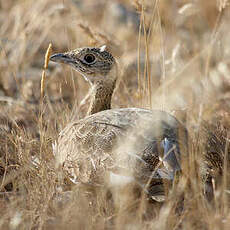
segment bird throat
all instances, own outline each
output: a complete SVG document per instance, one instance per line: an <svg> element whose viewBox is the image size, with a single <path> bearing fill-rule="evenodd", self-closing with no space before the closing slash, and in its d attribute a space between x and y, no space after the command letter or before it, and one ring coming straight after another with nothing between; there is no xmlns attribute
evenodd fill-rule
<svg viewBox="0 0 230 230"><path fill-rule="evenodd" d="M91 98L90 105L88 110L87 115L91 115L101 111L111 109L111 101L114 89L116 84L116 80L114 78L112 81L112 79L108 81L98 81L93 85Z"/></svg>

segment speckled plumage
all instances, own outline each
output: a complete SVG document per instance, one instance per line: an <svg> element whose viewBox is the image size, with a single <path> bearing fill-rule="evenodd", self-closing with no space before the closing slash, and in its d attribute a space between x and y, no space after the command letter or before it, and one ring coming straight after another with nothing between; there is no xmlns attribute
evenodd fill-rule
<svg viewBox="0 0 230 230"><path fill-rule="evenodd" d="M110 172L120 175L124 175L128 177L132 177L143 188L152 176L153 184L162 184L162 177L170 180L175 170L179 168L181 145L185 150L187 133L186 129L171 115L163 111L154 111L137 108L114 109L110 109L112 95L115 85L117 77L117 65L115 60L110 53L101 48L82 48L66 53L53 55L50 60L69 64L86 78L91 84L93 88L92 99L88 115L83 119L71 123L61 132L58 140L55 146L54 151L56 157L57 167L62 167L70 179L75 183L81 182L83 183L100 184L106 181L110 182ZM162 142L165 138L175 148L161 165L159 155L164 156ZM154 191L158 193L160 189L154 190L154 186L149 189L154 196ZM87 54L94 55L94 57L86 57ZM156 168L160 165L165 169ZM87 59L92 63L85 63Z"/></svg>
<svg viewBox="0 0 230 230"><path fill-rule="evenodd" d="M175 118L162 111L152 111L134 108L128 108L126 109L115 109L103 111L80 120L69 124L60 134L56 151L57 161L59 165L63 165L66 170L70 172L72 179L84 182L92 182L93 180L95 170L102 166L103 170L107 167L116 170L115 164L123 158L129 158L136 161L138 156L147 162L152 162L147 166L152 169L148 172L148 176L150 176L152 171L160 161L158 157L160 153L157 145L165 137L166 137L177 145L179 128L182 128ZM113 152L121 156L111 157L111 152ZM73 179L75 175L79 175L78 178Z"/></svg>

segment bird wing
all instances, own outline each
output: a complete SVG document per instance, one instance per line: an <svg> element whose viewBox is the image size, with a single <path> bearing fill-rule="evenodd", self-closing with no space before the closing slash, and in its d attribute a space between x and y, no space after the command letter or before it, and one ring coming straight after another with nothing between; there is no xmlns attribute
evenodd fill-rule
<svg viewBox="0 0 230 230"><path fill-rule="evenodd" d="M161 141L167 138L167 146L169 146L168 142L177 144L177 137L178 121L172 116L162 111L152 111L143 109L129 108L124 109L115 109L103 111L92 115L73 123L69 124L60 134L55 151L57 166L62 165L73 182L79 182L90 183L93 181L100 184L101 182L100 177L104 182L104 177L100 175L106 175L107 170L114 173L143 179L143 177L153 176L152 173L159 163L159 157L160 153L159 149ZM156 170L154 176L160 178L160 171Z"/></svg>

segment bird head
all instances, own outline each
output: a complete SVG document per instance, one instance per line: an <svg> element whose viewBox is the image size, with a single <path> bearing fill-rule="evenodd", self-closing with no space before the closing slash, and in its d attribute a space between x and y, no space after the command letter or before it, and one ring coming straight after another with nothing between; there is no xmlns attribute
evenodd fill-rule
<svg viewBox="0 0 230 230"><path fill-rule="evenodd" d="M98 48L93 47L89 47L79 48L68 52L55 54L50 57L50 60L54 62L63 63L69 65L75 70L81 74L84 78L92 83L94 83L98 81L106 80L109 78L116 78L116 74L114 73L111 74L115 68L116 62L111 53L106 50L106 46L105 45ZM114 80L116 79L111 79Z"/></svg>

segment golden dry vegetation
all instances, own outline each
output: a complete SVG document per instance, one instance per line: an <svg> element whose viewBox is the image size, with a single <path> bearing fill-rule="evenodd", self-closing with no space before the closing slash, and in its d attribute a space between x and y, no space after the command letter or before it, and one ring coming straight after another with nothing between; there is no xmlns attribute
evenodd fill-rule
<svg viewBox="0 0 230 230"><path fill-rule="evenodd" d="M229 145L230 111L230 12L227 0L202 0L198 1L186 0L165 1L148 0L17 0L0 0L0 229L161 229L230 229L230 149ZM89 90L87 83L68 67L51 63L44 65L46 52L51 42L53 52L60 52L83 46L97 46L106 44L119 61L119 83L113 96L113 107L138 107L163 109L173 114L188 127L190 136L187 163L183 168L183 173L169 191L166 201L160 204L147 199L143 193L138 199L131 195L128 188L123 191L108 191L104 188L90 188L82 186L74 186L70 188L62 177L62 172L56 170L52 150L52 144L57 138L59 133L71 119L84 117L88 107L88 102L80 103ZM204 196L204 184L201 176L202 166L205 162L210 172L207 183L213 194ZM111 194L115 194L118 199L113 199Z"/></svg>

